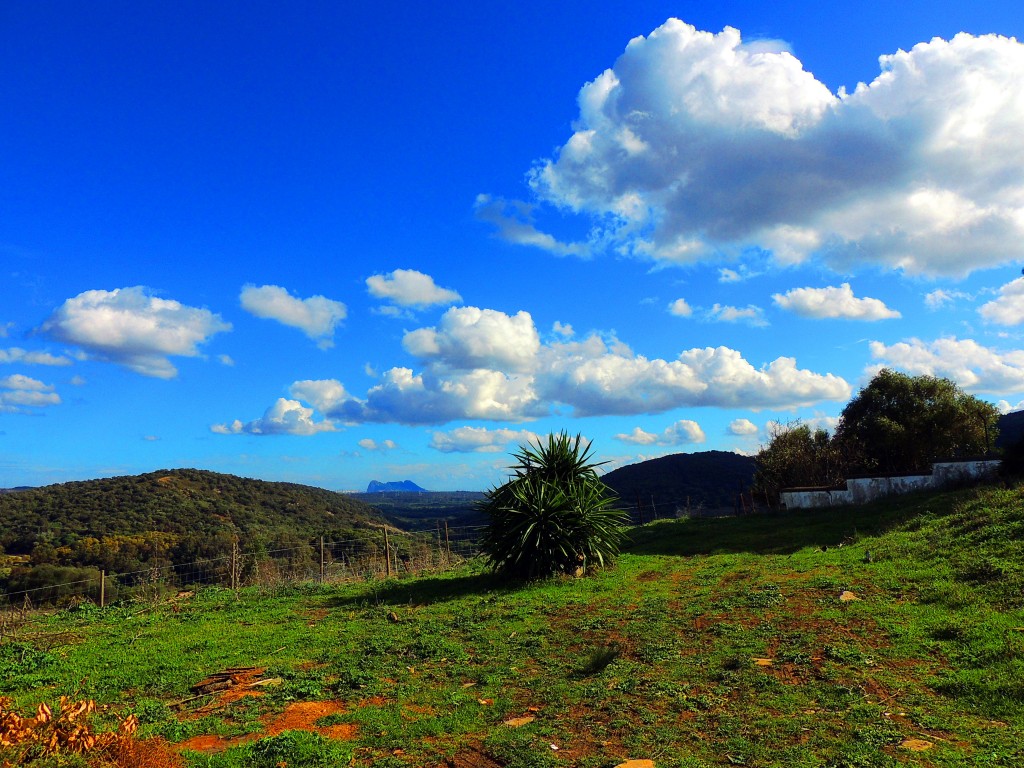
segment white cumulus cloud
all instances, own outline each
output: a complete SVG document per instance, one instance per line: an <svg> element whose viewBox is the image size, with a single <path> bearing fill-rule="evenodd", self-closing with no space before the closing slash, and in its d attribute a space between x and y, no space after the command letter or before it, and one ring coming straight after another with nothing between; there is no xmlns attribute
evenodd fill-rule
<svg viewBox="0 0 1024 768"><path fill-rule="evenodd" d="M315 422L313 409L304 407L299 401L280 398L259 418L244 424L240 419L227 424L215 424L210 427L211 431L217 434L285 435L307 436L323 432L336 431L335 425L328 420Z"/></svg>
<svg viewBox="0 0 1024 768"><path fill-rule="evenodd" d="M521 311L513 316L494 310L471 307L453 307L445 312L437 328L424 328L409 332L403 337L403 345L408 352L422 359L433 359L458 369L491 368L520 371L529 369L533 364L541 345L539 336L529 312Z"/></svg>
<svg viewBox="0 0 1024 768"><path fill-rule="evenodd" d="M62 342L81 348L88 356L122 365L140 374L161 378L174 378L178 371L168 358L172 356L196 357L200 354L199 347L215 334L230 330L232 326L210 310L186 306L176 301L149 295L144 287L138 286L112 290L89 290L67 300L39 327L42 332Z"/></svg>
<svg viewBox="0 0 1024 768"><path fill-rule="evenodd" d="M26 408L39 408L61 404L61 399L52 386L33 378L20 374L14 374L0 379L0 413L27 413Z"/></svg>
<svg viewBox="0 0 1024 768"><path fill-rule="evenodd" d="M285 288L274 285L257 286L249 284L243 287L240 294L240 303L245 310L259 318L275 320L285 325L297 328L323 348L333 347L333 337L336 328L347 316L347 309L344 303L318 295L303 299L291 295Z"/></svg>
<svg viewBox="0 0 1024 768"><path fill-rule="evenodd" d="M387 299L403 307L425 307L434 305L449 304L461 301L461 297L456 291L437 286L431 276L415 270L397 269L389 273L374 275L366 279L366 284L371 295L378 298Z"/></svg>
<svg viewBox="0 0 1024 768"><path fill-rule="evenodd" d="M635 427L630 433L618 434L614 436L616 440L637 445L650 445L673 446L687 444L698 444L706 441L706 435L700 426L692 420L679 420L659 433L648 432L639 427Z"/></svg>
<svg viewBox="0 0 1024 768"><path fill-rule="evenodd" d="M900 313L887 307L881 300L870 298L856 298L849 283L844 283L837 287L832 286L821 288L793 288L784 294L774 293L772 299L779 308L791 311L803 317L819 319L826 318L838 318L874 321L901 317Z"/></svg>
<svg viewBox="0 0 1024 768"><path fill-rule="evenodd" d="M510 443L521 445L539 442L540 436L530 430L490 429L479 427L463 426L447 432L433 432L430 444L431 448L446 453L492 453L504 451Z"/></svg>
<svg viewBox="0 0 1024 768"><path fill-rule="evenodd" d="M894 367L913 375L926 375L949 378L965 389L976 392L1013 393L1024 391L1024 350L1000 352L979 344L975 340L950 337L927 342L915 338L891 345L876 341L870 343L871 356L880 362L868 369L870 373L882 367Z"/></svg>
<svg viewBox="0 0 1024 768"><path fill-rule="evenodd" d="M1024 276L1014 280L1000 288L998 298L981 306L978 311L986 321L1005 326L1012 326L1021 324L1024 320Z"/></svg>
<svg viewBox="0 0 1024 768"><path fill-rule="evenodd" d="M690 317L693 313L693 309L683 298L679 298L670 303L668 309L669 313L678 317Z"/></svg>
<svg viewBox="0 0 1024 768"><path fill-rule="evenodd" d="M847 400L851 387L840 377L798 368L793 358L781 357L758 368L728 347L689 349L673 361L636 355L625 343L593 334L579 341L554 339L542 344L530 315L524 311L512 316L492 310L463 307L448 310L437 327L423 328L405 334L405 349L418 359L419 370L402 366L385 370L363 398L353 395L336 379L294 382L289 391L293 397L312 405L329 419L347 423L443 424L458 420L521 422L570 409L573 416L656 413L683 407L795 408L829 400Z"/></svg>
<svg viewBox="0 0 1024 768"><path fill-rule="evenodd" d="M745 418L739 418L731 421L728 427L728 432L733 435L740 436L751 436L759 434L759 428L752 422Z"/></svg>
<svg viewBox="0 0 1024 768"><path fill-rule="evenodd" d="M592 218L604 247L666 262L687 263L741 253L752 246L768 249L780 263L797 263L816 255L842 271L855 264L871 264L912 274L958 275L1024 258L1024 102L1024 45L1009 37L960 33L949 41L936 38L880 58L880 74L872 81L834 95L782 47L744 43L738 30L729 27L714 35L672 18L646 37L633 38L617 61L580 90L574 132L553 157L534 168L530 183L540 202ZM530 208L485 199L481 205L505 238L557 251L568 247L533 227Z"/></svg>

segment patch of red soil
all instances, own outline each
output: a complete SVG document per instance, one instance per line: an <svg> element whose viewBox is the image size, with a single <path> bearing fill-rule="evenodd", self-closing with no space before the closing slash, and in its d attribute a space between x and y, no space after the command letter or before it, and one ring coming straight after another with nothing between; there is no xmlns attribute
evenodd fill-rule
<svg viewBox="0 0 1024 768"><path fill-rule="evenodd" d="M241 744L259 739L278 735L289 730L303 730L317 733L327 738L342 740L349 740L355 738L358 728L352 724L338 724L327 726L316 726L317 721L324 717L344 711L344 704L336 701L309 701L290 704L281 714L264 717L265 730L261 733L247 734L243 736L230 738L213 735L196 736L174 746L177 751L189 750L206 754L220 752Z"/></svg>
<svg viewBox="0 0 1024 768"><path fill-rule="evenodd" d="M316 726L316 721L324 717L344 711L344 707L340 702L332 701L308 701L291 703L284 711L267 724L266 736L277 735L288 730L302 730L319 732L323 735L323 729Z"/></svg>

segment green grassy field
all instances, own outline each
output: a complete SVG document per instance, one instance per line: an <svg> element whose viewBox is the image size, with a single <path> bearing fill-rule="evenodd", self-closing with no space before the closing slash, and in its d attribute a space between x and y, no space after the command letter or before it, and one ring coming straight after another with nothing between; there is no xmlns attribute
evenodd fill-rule
<svg viewBox="0 0 1024 768"><path fill-rule="evenodd" d="M39 703L67 695L111 705L97 725L132 711L141 720L140 737L161 737L185 766L406 766L611 767L629 758L649 758L659 766L1019 766L1024 757L1024 491L993 488L899 499L859 508L754 518L659 522L634 531L631 547L612 568L585 578L503 585L473 564L443 576L349 585L306 585L270 590L208 590L162 605L133 604L59 612L10 627L0 647L0 693L27 715ZM218 671L242 667L271 684L250 689L259 696L198 695L190 687ZM39 759L31 765L87 765L81 756Z"/></svg>

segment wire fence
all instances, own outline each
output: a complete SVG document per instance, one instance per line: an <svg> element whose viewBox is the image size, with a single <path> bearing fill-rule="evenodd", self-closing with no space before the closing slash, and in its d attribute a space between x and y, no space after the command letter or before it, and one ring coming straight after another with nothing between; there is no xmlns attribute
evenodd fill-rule
<svg viewBox="0 0 1024 768"><path fill-rule="evenodd" d="M480 554L479 541L484 525L452 527L439 523L435 529L410 532L391 527L377 527L361 538L330 540L323 538L298 547L242 552L236 543L229 554L183 563L173 563L167 558L156 558L143 569L116 573L93 567L55 567L48 573L36 573L39 569L29 569L25 587L0 594L0 610L24 611L43 606L65 606L89 600L101 606L126 598L155 600L172 597L206 584L234 588L308 582L334 583L398 577L448 570ZM763 512L750 493L739 493L732 507L707 508L703 503L692 503L690 498L659 502L652 496L636 498L635 504L622 507L632 525L642 525L659 519L719 517ZM63 572L85 573L84 577L64 580L53 578Z"/></svg>
<svg viewBox="0 0 1024 768"><path fill-rule="evenodd" d="M0 610L24 611L43 606L68 606L88 600L102 606L126 597L137 599L159 599L176 596L204 585L219 585L233 589L245 586L271 586L287 583L315 582L332 583L401 577L448 570L480 554L478 544L482 526L449 527L445 525L432 530L412 532L382 527L361 538L330 540L323 537L304 546L244 552L235 544L229 554L185 563L155 560L146 569L116 573L97 568L55 568L47 574L37 574L38 580L47 582L0 594ZM53 575L68 571L87 572L87 577L62 581L53 579ZM27 576L30 581L34 573L30 570Z"/></svg>

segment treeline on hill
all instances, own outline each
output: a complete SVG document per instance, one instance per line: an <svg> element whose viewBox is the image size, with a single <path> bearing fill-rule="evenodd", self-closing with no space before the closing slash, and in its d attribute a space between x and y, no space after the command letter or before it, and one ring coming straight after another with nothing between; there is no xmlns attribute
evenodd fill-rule
<svg viewBox="0 0 1024 768"><path fill-rule="evenodd" d="M783 488L838 486L851 477L930 473L933 462L990 457L997 453L1000 418L996 406L965 393L951 380L929 376L911 376L883 368L845 407L833 433L801 423L778 426L756 458L755 486L759 492L775 499ZM1013 457L1021 448L1013 445L1005 450L1004 464L1008 469L1014 465Z"/></svg>
<svg viewBox="0 0 1024 768"><path fill-rule="evenodd" d="M620 507L631 511L635 522L648 521L656 517L671 517L688 511L692 514L723 509L733 510L737 495L749 488L755 471L755 458L730 452L707 451L690 454L674 454L622 467L603 475L602 480L618 496Z"/></svg>
<svg viewBox="0 0 1024 768"><path fill-rule="evenodd" d="M177 469L139 475L66 483L0 495L0 554L28 556L0 575L0 591L9 592L96 577L99 570L124 574L188 564L230 555L233 550L274 556L294 566L296 559L314 561L314 540L323 535L330 541L352 540L372 547L384 522L377 510L343 494L296 484L260 481L195 469ZM192 579L205 578L202 568L189 570Z"/></svg>

